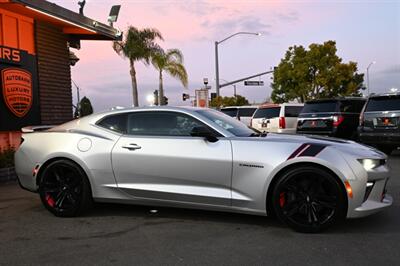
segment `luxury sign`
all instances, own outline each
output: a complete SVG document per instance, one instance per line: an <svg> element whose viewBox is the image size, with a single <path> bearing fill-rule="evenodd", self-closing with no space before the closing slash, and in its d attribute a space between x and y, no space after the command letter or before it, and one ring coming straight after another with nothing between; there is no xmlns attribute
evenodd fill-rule
<svg viewBox="0 0 400 266"><path fill-rule="evenodd" d="M4 100L8 108L15 116L19 117L23 117L27 114L30 109L32 105L33 94L32 91L32 76L30 72L16 68L6 68L1 71L2 78L3 82L3 94Z"/></svg>

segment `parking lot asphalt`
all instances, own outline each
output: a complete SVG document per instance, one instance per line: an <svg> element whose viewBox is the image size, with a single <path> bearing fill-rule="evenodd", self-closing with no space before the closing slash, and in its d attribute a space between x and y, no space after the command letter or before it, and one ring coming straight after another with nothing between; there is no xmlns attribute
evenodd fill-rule
<svg viewBox="0 0 400 266"><path fill-rule="evenodd" d="M103 265L107 264L132 265L326 265L400 265L400 151L396 151L388 160L393 172L387 191L394 197L394 205L380 213L364 218L346 221L342 224L320 234L305 234L297 233L282 225L273 218L227 213L169 208L159 208L114 204L97 204L85 217L71 218L57 218L43 208L38 195L20 189L16 183L0 184L0 265ZM156 209L156 214L150 211Z"/></svg>

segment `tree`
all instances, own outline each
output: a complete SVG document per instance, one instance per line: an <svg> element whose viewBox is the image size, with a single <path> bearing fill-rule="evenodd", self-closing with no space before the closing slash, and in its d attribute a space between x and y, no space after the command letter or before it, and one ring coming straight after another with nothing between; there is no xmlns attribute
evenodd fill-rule
<svg viewBox="0 0 400 266"><path fill-rule="evenodd" d="M155 41L158 39L163 40L161 33L156 29L147 28L140 30L135 27L130 26L122 41L114 41L113 46L114 50L121 56L129 59L132 88L133 106L139 106L138 93L135 64L136 61L141 61L147 66L150 62L151 55L161 49L159 45Z"/></svg>
<svg viewBox="0 0 400 266"><path fill-rule="evenodd" d="M77 117L83 117L89 115L93 113L93 108L89 99L86 96L82 98L79 104L77 109L76 108L74 116ZM78 114L78 108L80 112Z"/></svg>
<svg viewBox="0 0 400 266"><path fill-rule="evenodd" d="M342 59L336 55L337 50L335 41L328 41L323 44L311 44L308 51L302 46L294 46L289 48L284 57L274 71L271 97L274 102L279 103L295 100L302 102L313 99L326 98L330 98L340 96L361 96L361 90L366 89L363 86L364 74L357 73L357 63L353 62L346 63L342 63Z"/></svg>
<svg viewBox="0 0 400 266"><path fill-rule="evenodd" d="M159 92L158 96L160 105L165 105L164 97L163 82L163 71L167 72L171 76L179 80L186 89L188 85L188 76L185 68L183 64L183 55L181 51L177 49L168 49L166 52L161 49L152 54L151 61L154 67L158 70L159 74Z"/></svg>
<svg viewBox="0 0 400 266"><path fill-rule="evenodd" d="M249 104L248 100L244 97L240 95L236 95L236 97L221 97L221 96L213 98L210 102L210 107L217 107L219 108L223 106L240 106L247 105Z"/></svg>

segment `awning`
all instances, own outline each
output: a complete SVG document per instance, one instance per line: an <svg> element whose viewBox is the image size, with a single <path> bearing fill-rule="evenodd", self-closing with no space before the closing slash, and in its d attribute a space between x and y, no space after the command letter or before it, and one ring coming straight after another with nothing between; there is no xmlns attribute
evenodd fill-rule
<svg viewBox="0 0 400 266"><path fill-rule="evenodd" d="M50 23L62 29L63 33L70 36L71 39L76 40L120 40L122 37L121 32L110 26L99 22L50 2L42 0L0 0L0 7L9 11L33 18L33 19Z"/></svg>

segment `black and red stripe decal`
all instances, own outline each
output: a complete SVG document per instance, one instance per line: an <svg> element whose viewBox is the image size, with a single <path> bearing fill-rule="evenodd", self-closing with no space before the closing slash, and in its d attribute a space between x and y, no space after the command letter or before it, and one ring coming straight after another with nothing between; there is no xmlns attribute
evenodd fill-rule
<svg viewBox="0 0 400 266"><path fill-rule="evenodd" d="M327 145L314 143L304 143L299 147L289 156L287 160L293 159L293 158L297 157L301 157L305 156L314 157L320 153Z"/></svg>

